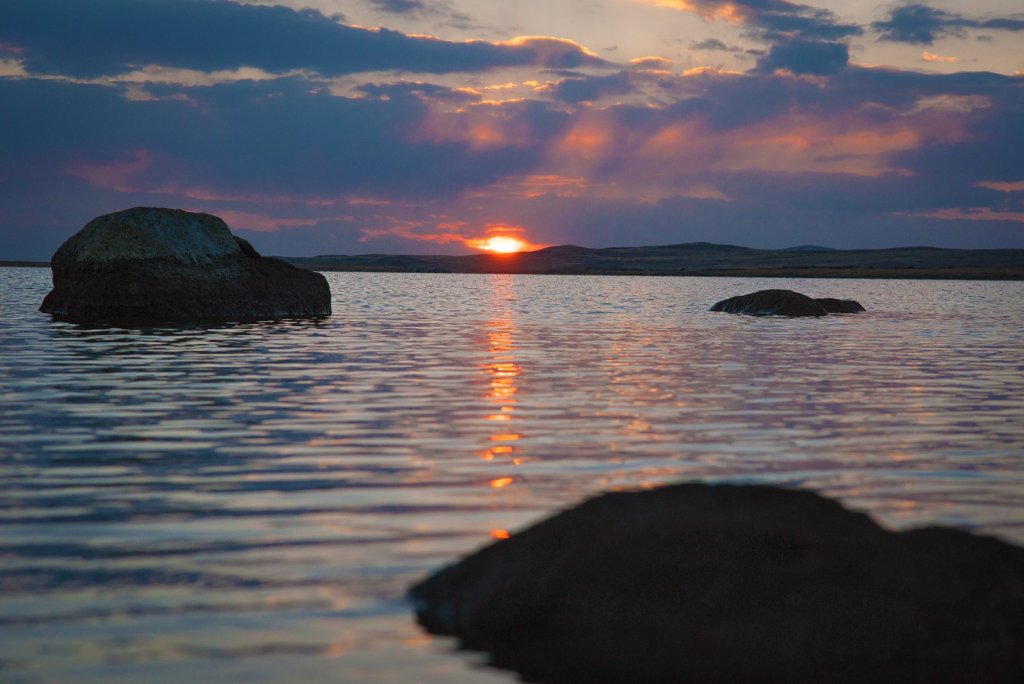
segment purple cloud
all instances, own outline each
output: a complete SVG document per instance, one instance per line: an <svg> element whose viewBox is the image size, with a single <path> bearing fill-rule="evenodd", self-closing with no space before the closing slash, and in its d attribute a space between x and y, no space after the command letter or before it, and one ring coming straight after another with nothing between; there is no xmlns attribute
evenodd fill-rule
<svg viewBox="0 0 1024 684"><path fill-rule="evenodd" d="M344 25L338 17L329 17L312 10L295 11L284 7L256 6L206 0L89 0L6 0L0 4L0 42L19 48L26 67L33 72L88 77L116 74L150 64L208 71L253 67L280 74L303 69L330 77L366 71L395 70L427 73L472 72L502 67L529 65L556 67L599 66L605 63L572 42L539 39L502 43L480 41L454 42L426 37L416 37L385 29L374 30Z"/></svg>
<svg viewBox="0 0 1024 684"><path fill-rule="evenodd" d="M1024 16L978 19L917 3L909 3L892 8L884 20L873 22L870 27L879 34L879 40L924 45L932 45L935 40L946 36L965 37L968 28L993 30L1024 31Z"/></svg>

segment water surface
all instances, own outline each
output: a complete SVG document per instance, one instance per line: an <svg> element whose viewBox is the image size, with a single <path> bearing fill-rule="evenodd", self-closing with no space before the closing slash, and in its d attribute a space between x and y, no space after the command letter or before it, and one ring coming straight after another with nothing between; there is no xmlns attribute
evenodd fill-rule
<svg viewBox="0 0 1024 684"><path fill-rule="evenodd" d="M513 681L515 677L479 667L473 656L450 654L451 642L422 634L412 622L403 590L426 572L505 533L607 488L649 486L686 479L769 482L819 490L898 528L938 522L1024 542L1024 283L982 282L330 273L335 315L324 321L139 329L107 328L56 322L34 310L50 286L48 269L0 269L0 679L7 681L175 681L472 682ZM769 286L860 300L869 313L812 320L759 319L706 312L719 299Z"/></svg>

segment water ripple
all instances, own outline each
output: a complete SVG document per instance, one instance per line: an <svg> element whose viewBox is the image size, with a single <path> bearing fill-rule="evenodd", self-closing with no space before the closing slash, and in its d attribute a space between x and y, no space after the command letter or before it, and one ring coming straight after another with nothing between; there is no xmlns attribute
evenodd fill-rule
<svg viewBox="0 0 1024 684"><path fill-rule="evenodd" d="M423 635L411 623L401 593L415 578L489 540L602 489L649 486L685 479L771 482L825 491L897 528L941 521L1024 543L1024 283L773 280L399 274L330 274L336 315L325 321L117 329L56 322L34 310L49 287L46 269L0 269L0 627L0 678L14 680L140 681L195 680L445 682L510 681L510 677L446 655L449 643ZM868 314L809 321L746 318L706 312L715 300L764 287L791 287L815 296L853 297L867 306Z"/></svg>

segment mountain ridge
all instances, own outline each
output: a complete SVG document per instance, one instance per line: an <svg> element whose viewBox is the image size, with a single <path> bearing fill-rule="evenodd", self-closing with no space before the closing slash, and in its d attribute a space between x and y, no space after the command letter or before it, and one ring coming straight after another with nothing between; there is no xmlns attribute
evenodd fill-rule
<svg viewBox="0 0 1024 684"><path fill-rule="evenodd" d="M1024 279L1024 249L984 249L974 250L917 246L876 249L841 250L810 245L770 250L704 242L692 242L653 246L592 248L575 245L556 245L533 251L510 254L430 255L321 255L314 257L284 257L290 263L315 270L338 271L547 274L552 275L675 275L698 276L931 278Z"/></svg>

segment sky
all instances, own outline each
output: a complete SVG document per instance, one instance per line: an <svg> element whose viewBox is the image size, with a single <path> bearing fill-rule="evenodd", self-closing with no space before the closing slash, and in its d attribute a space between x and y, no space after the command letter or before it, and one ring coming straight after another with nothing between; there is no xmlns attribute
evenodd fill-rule
<svg viewBox="0 0 1024 684"><path fill-rule="evenodd" d="M595 247L711 242L770 248L814 244L843 249L927 245L968 248L1024 247L1024 5L1018 0L845 1L709 0L0 0L0 259L44 259L94 216L135 206L165 206L216 214L265 254L472 253L493 237L515 237L532 248L567 243Z"/></svg>

